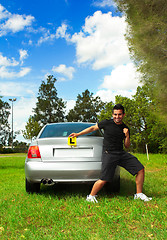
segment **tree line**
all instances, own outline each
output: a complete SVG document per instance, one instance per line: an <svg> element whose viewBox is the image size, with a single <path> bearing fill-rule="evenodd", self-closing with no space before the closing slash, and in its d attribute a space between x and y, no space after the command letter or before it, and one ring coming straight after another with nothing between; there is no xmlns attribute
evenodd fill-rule
<svg viewBox="0 0 167 240"><path fill-rule="evenodd" d="M0 96L0 146L8 144L10 144L11 136L10 126L9 125L8 120L10 113L10 106L6 101L5 103L2 99L2 96Z"/></svg>
<svg viewBox="0 0 167 240"><path fill-rule="evenodd" d="M34 115L30 116L23 132L23 136L27 139L31 139L36 136L37 136L41 128L47 123L62 122L76 122L80 121L87 122L93 122L95 123L104 119L108 119L112 117L112 110L114 103L112 102L107 103L102 101L99 97L94 97L92 93L87 89L82 94L78 94L74 108L70 109L68 113L66 113L66 103L63 99L58 97L57 91L55 85L57 79L52 76L48 76L47 81L43 81L39 89L36 106L33 110ZM136 93L131 99L127 97L117 96L115 97L115 104L120 103L125 107L126 113L124 121L130 128L131 132L131 151L138 152L145 152L145 145L147 144L150 152L156 153L159 152L167 152L167 129L166 127L159 117L157 110L157 102L152 98L152 94L150 94L150 90L146 84L141 87L138 87Z"/></svg>
<svg viewBox="0 0 167 240"><path fill-rule="evenodd" d="M43 126L48 123L63 122L76 122L80 121L87 122L97 122L106 119L110 119L112 116L112 109L114 104L121 103L125 108L125 115L124 122L130 127L131 143L130 151L137 152L145 152L145 146L148 144L149 152L156 153L167 153L167 127L159 116L157 101L154 99L150 89L147 84L137 88L136 94L130 98L119 95L115 96L115 103L111 102L104 102L98 97L94 97L92 93L87 89L80 94L78 94L74 108L67 113L66 108L66 103L63 99L58 97L56 86L56 78L50 74L46 80L42 82L39 88L36 105L33 109L33 113L29 118L26 124L25 128L22 132L25 139L31 140L36 137ZM10 112L10 105L2 100L0 96L0 145L2 146L11 144L11 132L8 120ZM16 146L20 145L16 140Z"/></svg>

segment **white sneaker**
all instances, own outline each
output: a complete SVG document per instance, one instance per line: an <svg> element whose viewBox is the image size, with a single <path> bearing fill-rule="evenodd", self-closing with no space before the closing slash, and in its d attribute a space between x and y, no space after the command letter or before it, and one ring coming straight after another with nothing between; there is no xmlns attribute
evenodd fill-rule
<svg viewBox="0 0 167 240"><path fill-rule="evenodd" d="M147 197L145 194L141 193L138 193L140 194L134 194L134 199L139 199L144 201L146 201L144 202L149 201L153 199L151 197Z"/></svg>
<svg viewBox="0 0 167 240"><path fill-rule="evenodd" d="M96 203L94 202L98 203L98 202L96 198L96 194L95 196L89 195L87 195L86 201L91 202L92 202Z"/></svg>

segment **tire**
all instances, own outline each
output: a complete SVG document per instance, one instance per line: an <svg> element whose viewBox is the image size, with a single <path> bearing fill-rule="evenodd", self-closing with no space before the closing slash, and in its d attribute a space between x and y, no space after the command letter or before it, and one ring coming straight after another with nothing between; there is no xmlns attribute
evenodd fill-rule
<svg viewBox="0 0 167 240"><path fill-rule="evenodd" d="M26 185L25 183L26 187L26 192L31 193L39 193L40 191L40 183L33 183L28 181L26 177Z"/></svg>

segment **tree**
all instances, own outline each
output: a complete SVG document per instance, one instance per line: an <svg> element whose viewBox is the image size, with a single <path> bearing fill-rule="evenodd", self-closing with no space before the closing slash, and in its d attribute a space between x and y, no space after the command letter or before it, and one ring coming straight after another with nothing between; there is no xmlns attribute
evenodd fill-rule
<svg viewBox="0 0 167 240"><path fill-rule="evenodd" d="M41 127L48 123L59 122L63 122L65 118L65 113L64 111L66 104L67 103L63 102L62 98L58 98L57 93L56 87L55 86L56 78L55 78L51 75L47 77L47 82L42 81L42 84L40 85L37 100L36 107L33 109L34 113L34 121L37 121L40 126Z"/></svg>
<svg viewBox="0 0 167 240"><path fill-rule="evenodd" d="M166 23L167 15L167 1L165 0L125 0L115 0L120 10L124 12L126 16L126 21L128 22L128 26L127 30L126 37L128 41L131 56L139 70L142 74L142 80L144 83L151 84L152 92L156 98L158 110L163 111L164 119L166 123L167 107L166 103L167 101L167 80L167 42L166 35L167 21Z"/></svg>
<svg viewBox="0 0 167 240"><path fill-rule="evenodd" d="M37 136L41 128L37 121L34 120L34 117L30 116L27 123L25 127L25 130L22 131L23 135L24 138L27 139L31 140L32 142L32 138Z"/></svg>
<svg viewBox="0 0 167 240"><path fill-rule="evenodd" d="M131 149L132 149L138 152L144 152L145 150L145 146L148 142L149 128L149 121L151 118L151 113L150 108L151 102L149 98L146 95L145 89L141 87L138 87L136 93L133 97L133 99L125 98L127 97L116 96L116 103L121 103L125 108L125 115L124 122L130 127L131 133Z"/></svg>
<svg viewBox="0 0 167 240"><path fill-rule="evenodd" d="M62 99L57 97L57 91L55 86L56 78L55 78L51 75L47 77L47 81L42 81L42 82L39 88L36 106L33 110L34 114L33 116L30 116L24 130L22 132L25 139L30 139L31 141L33 137L36 137L43 126L48 123L61 122L65 121L65 111L64 111L66 104Z"/></svg>
<svg viewBox="0 0 167 240"><path fill-rule="evenodd" d="M93 93L90 93L88 89L83 92L82 91L82 95L78 94L76 102L76 104L73 109L70 110L67 116L67 121L72 122L72 121L79 122L77 121L86 122L97 122L98 118L98 114L104 107L105 103L101 101L100 97L93 97Z"/></svg>
<svg viewBox="0 0 167 240"><path fill-rule="evenodd" d="M131 130L131 139L132 147L133 151L141 152L145 152L145 145L148 144L149 150L151 152L165 152L167 148L166 141L167 143L167 132L165 126L159 119L158 114L155 114L157 107L156 103L150 94L150 92L146 84L141 87L138 87L136 93L133 97L133 99L124 98L120 96L116 96L116 103L122 103L125 107L126 112L125 119L125 123L127 123Z"/></svg>
<svg viewBox="0 0 167 240"><path fill-rule="evenodd" d="M99 117L98 115L99 121L101 121L106 119L110 119L112 116L112 110L114 106L113 102L110 102L106 104L104 109L100 112Z"/></svg>
<svg viewBox="0 0 167 240"><path fill-rule="evenodd" d="M8 118L10 114L9 109L10 111L10 105L8 103L1 100L2 97L0 95L0 145L6 145L8 140L9 140L10 134L10 129L8 121Z"/></svg>
<svg viewBox="0 0 167 240"><path fill-rule="evenodd" d="M124 122L128 125L130 129L131 139L131 144L130 151L139 152L145 152L145 145L147 144L149 148L149 151L153 153L158 152L167 152L167 131L164 124L160 121L158 115L155 115L156 107L157 109L156 102L152 97L148 88L146 84L141 87L138 87L136 93L132 99L125 97L120 96L116 96L115 100L116 104L119 103L123 105L125 109L125 113ZM105 109L101 112L100 119L101 120L111 117L112 113L112 107L113 107L112 103L107 103Z"/></svg>

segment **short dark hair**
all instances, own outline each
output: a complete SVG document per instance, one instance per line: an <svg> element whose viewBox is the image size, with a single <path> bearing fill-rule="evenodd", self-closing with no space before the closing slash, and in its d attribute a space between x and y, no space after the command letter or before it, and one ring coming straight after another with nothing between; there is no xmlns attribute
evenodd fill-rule
<svg viewBox="0 0 167 240"><path fill-rule="evenodd" d="M120 104L116 104L113 108L112 112L114 112L114 110L122 110L123 115L125 112L124 107Z"/></svg>

